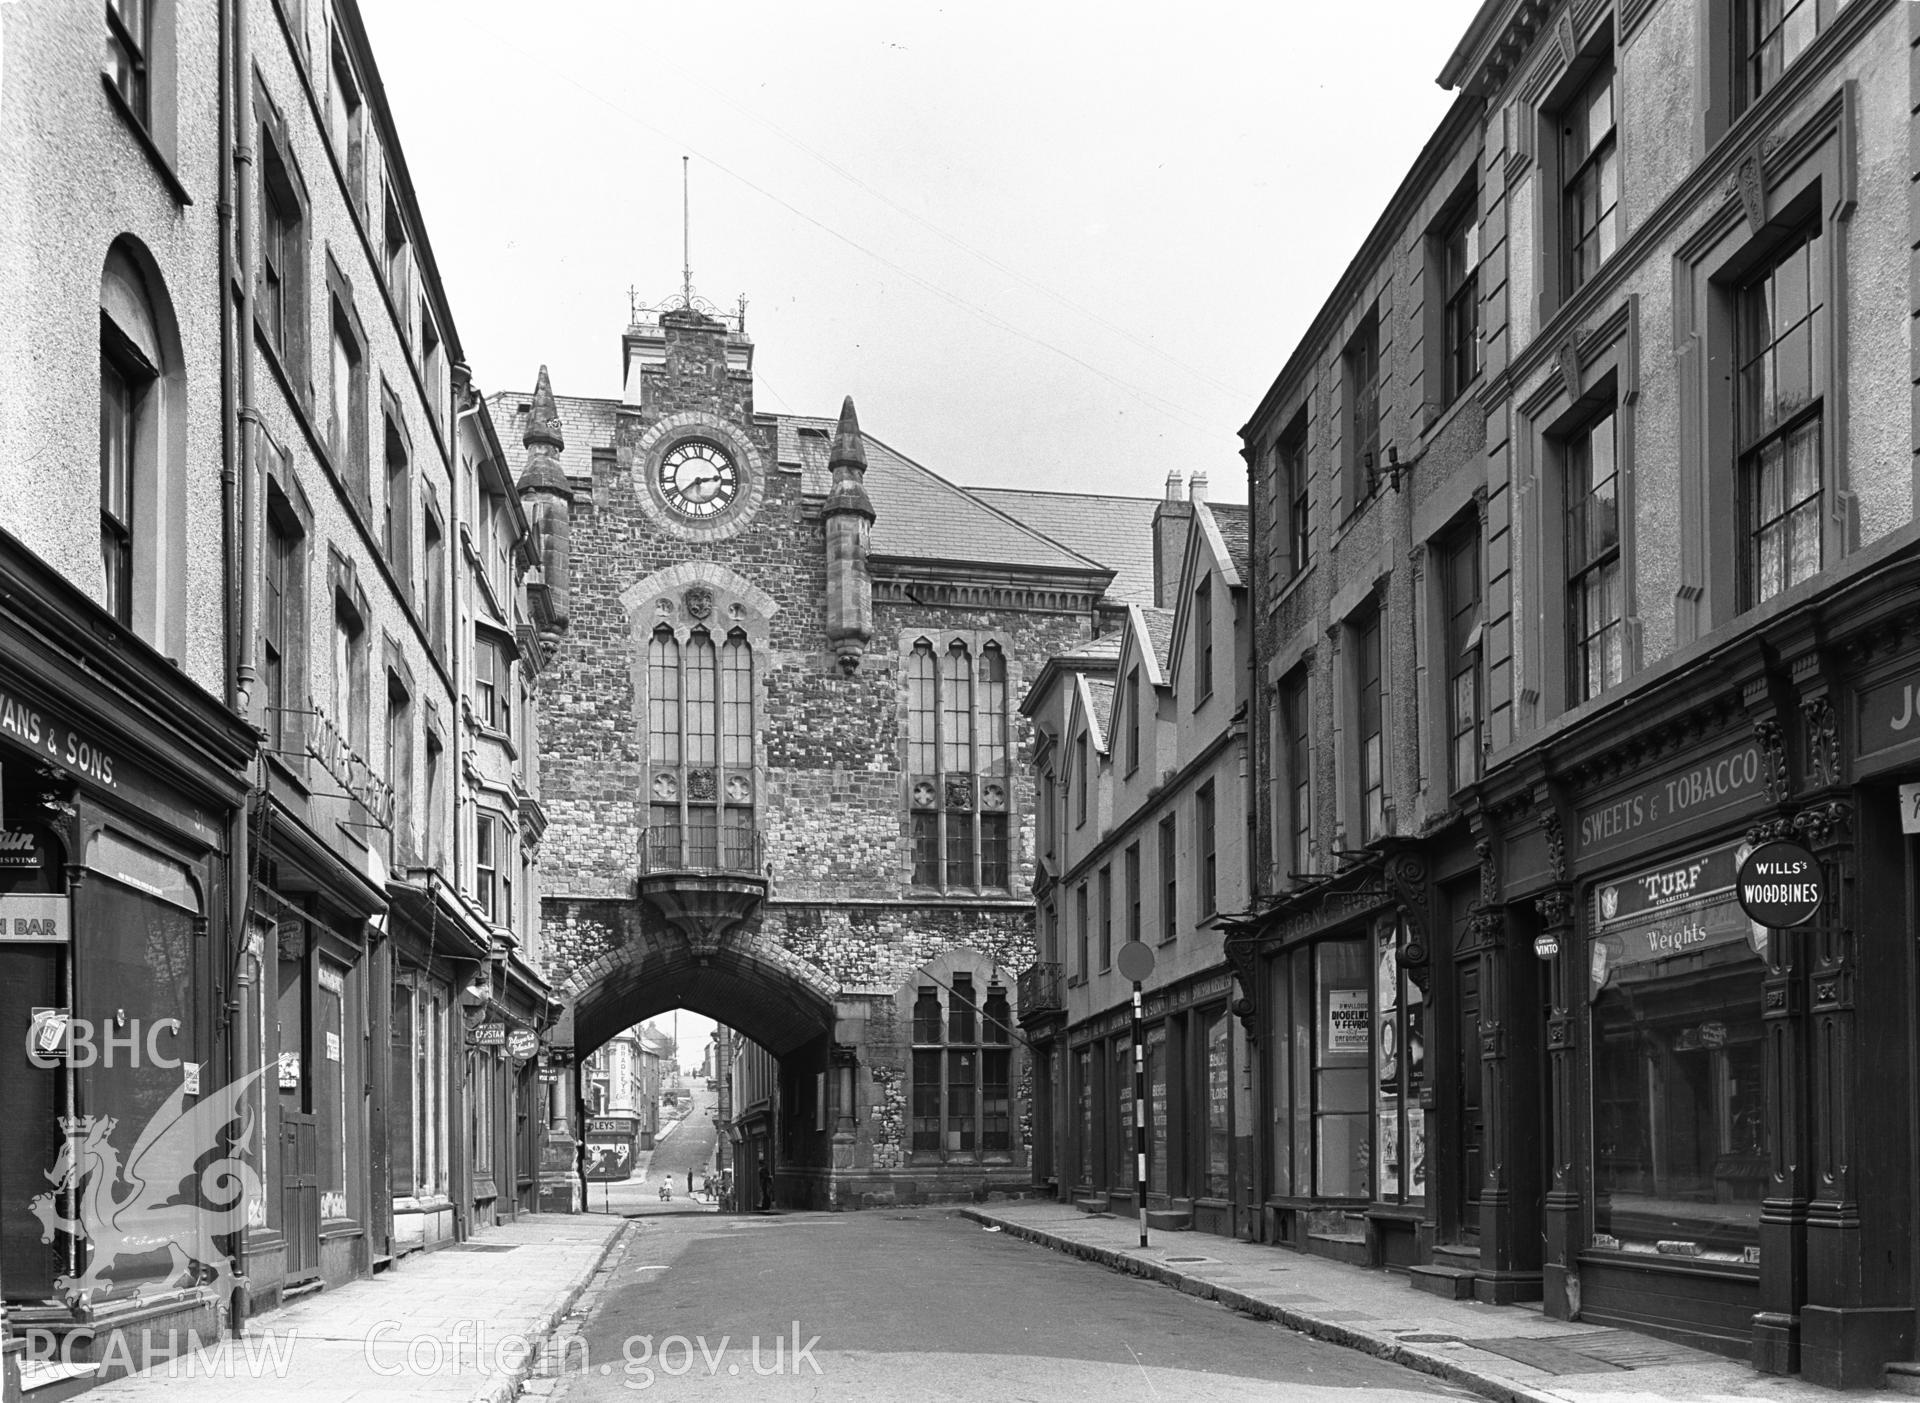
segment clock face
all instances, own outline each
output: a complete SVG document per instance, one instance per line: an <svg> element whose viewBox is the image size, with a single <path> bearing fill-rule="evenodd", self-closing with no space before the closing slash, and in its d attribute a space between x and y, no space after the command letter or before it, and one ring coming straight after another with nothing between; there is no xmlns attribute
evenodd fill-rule
<svg viewBox="0 0 1920 1403"><path fill-rule="evenodd" d="M662 495L669 506L683 515L697 519L714 517L726 509L733 501L739 488L739 472L731 456L715 444L702 440L690 440L674 447L662 458L659 470L659 484Z"/></svg>

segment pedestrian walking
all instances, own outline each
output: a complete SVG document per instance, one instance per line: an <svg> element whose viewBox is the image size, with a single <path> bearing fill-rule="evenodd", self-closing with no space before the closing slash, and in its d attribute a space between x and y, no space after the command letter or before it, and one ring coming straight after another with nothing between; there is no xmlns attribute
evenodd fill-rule
<svg viewBox="0 0 1920 1403"><path fill-rule="evenodd" d="M686 1175L686 1182L687 1186L686 1191L690 1198L694 1191L694 1177L692 1168L688 1168Z"/></svg>

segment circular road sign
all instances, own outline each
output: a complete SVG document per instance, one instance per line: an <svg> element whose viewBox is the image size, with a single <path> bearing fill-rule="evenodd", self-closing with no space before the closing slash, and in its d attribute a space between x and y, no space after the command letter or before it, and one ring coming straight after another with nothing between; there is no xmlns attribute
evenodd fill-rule
<svg viewBox="0 0 1920 1403"><path fill-rule="evenodd" d="M1117 954L1117 966L1122 977L1134 983L1142 983L1152 975L1155 965L1155 957L1152 950L1146 943L1136 940L1123 943Z"/></svg>
<svg viewBox="0 0 1920 1403"><path fill-rule="evenodd" d="M1771 841L1755 847L1740 864L1736 879L1739 904L1752 921L1776 930L1798 926L1812 919L1824 900L1826 882L1817 859L1805 846L1793 841Z"/></svg>

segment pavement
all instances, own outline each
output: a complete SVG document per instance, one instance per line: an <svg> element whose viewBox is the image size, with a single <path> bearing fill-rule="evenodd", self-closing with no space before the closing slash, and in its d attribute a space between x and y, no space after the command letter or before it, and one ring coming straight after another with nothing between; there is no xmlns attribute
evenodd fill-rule
<svg viewBox="0 0 1920 1403"><path fill-rule="evenodd" d="M441 1399L507 1403L537 1363L537 1354L630 1227L623 1220L589 1216L535 1215L485 1230L465 1244L410 1256L385 1273L312 1294L249 1322L245 1335L169 1361L163 1356L169 1341L127 1341L136 1366L143 1347L151 1348L151 1368L98 1386L85 1394L90 1403L167 1399L169 1403L219 1403L266 1398L312 1403L369 1403Z"/></svg>
<svg viewBox="0 0 1920 1403"><path fill-rule="evenodd" d="M1694 1403L1762 1399L1783 1403L1833 1403L1834 1392L1797 1379L1758 1374L1745 1363L1630 1331L1549 1319L1535 1306L1497 1306L1446 1299L1413 1289L1405 1277L1294 1251L1201 1233L1152 1231L1147 1249L1139 1248L1137 1220L1086 1213L1054 1202L1016 1201L960 1210L985 1227L1167 1286L1427 1375L1503 1403L1619 1403L1674 1399Z"/></svg>

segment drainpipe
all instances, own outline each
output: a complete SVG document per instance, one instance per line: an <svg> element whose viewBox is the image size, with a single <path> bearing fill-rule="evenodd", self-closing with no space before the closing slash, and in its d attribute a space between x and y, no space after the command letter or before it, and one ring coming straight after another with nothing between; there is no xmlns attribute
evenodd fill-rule
<svg viewBox="0 0 1920 1403"><path fill-rule="evenodd" d="M252 201L254 188L250 40L246 0L221 0L219 7L219 293L222 312L222 503L230 526L228 566L240 576L227 597L239 601L228 628L229 654L223 692L229 709L248 720L252 704L255 558L251 438L252 404ZM242 1031L234 1026L244 1006L238 978L251 906L250 812L265 796L250 793L235 819L229 848L227 925L229 948L234 956L221 1014L229 1084L242 1078ZM232 1239L236 1283L230 1303L230 1326L237 1336L246 1324L250 1302L245 1226ZM239 327L234 326L233 285L237 278L243 290Z"/></svg>

